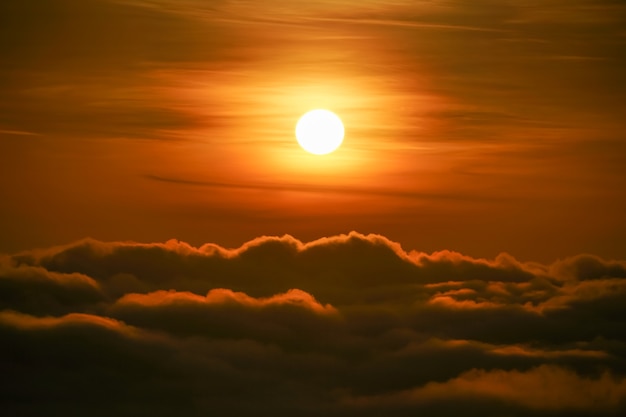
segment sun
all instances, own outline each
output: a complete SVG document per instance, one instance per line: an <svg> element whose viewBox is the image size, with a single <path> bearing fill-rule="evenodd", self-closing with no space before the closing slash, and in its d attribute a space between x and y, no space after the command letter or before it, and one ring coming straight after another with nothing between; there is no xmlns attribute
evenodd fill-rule
<svg viewBox="0 0 626 417"><path fill-rule="evenodd" d="M344 135L344 127L340 118L334 113L328 110L322 109L315 109L306 113L298 120L295 131L296 138L301 147L308 152L317 155L322 155L330 153L334 151L340 146L343 141Z"/></svg>

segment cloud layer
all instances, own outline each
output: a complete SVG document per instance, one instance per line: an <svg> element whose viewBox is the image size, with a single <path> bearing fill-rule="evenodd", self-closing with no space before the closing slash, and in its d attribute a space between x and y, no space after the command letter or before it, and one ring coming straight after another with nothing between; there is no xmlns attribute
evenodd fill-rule
<svg viewBox="0 0 626 417"><path fill-rule="evenodd" d="M441 415L622 415L626 410L626 263L583 254L548 265L520 262L505 253L492 260L476 259L447 251L430 254L406 251L381 235L351 233L303 243L291 237L261 237L232 250L211 243L198 248L177 241L155 244L85 240L65 246L4 256L0 264L0 330L4 383L1 402L11 415L208 415L237 416L258 414L355 416L432 414Z"/></svg>

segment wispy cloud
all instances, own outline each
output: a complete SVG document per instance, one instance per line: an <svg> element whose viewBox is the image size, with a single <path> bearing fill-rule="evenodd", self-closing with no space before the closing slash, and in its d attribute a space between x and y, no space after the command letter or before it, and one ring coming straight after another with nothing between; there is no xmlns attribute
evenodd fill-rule
<svg viewBox="0 0 626 417"><path fill-rule="evenodd" d="M424 200L473 200L480 199L482 202L494 197L455 193L453 194L405 191L400 189L378 189L374 187L354 187L288 183L284 182L278 183L232 183L164 177L156 175L148 174L144 178L160 182L184 185L199 186L203 187L248 190L274 191L279 192L299 192L329 195L337 194L342 195L373 196L402 198Z"/></svg>

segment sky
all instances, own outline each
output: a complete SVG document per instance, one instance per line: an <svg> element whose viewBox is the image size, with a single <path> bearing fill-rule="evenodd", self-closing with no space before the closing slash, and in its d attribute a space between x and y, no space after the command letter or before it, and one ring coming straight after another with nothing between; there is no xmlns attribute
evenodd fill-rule
<svg viewBox="0 0 626 417"><path fill-rule="evenodd" d="M624 113L626 109L624 5L622 1L315 1L306 3L272 0L267 2L184 0L8 0L0 6L2 58L0 69L0 153L2 160L0 223L3 234L0 251L10 252L65 243L82 238L160 242L176 237L197 246L212 241L232 248L258 236L290 234L304 241L351 231L382 234L413 249L428 251L449 249L480 257L493 257L504 251L525 260L548 261L585 252L612 258L624 256L626 154ZM300 115L313 108L328 108L341 116L347 130L344 145L336 152L322 159L303 152L294 139L295 124Z"/></svg>
<svg viewBox="0 0 626 417"><path fill-rule="evenodd" d="M16 415L191 415L256 416L261 409L276 415L398 416L409 415L626 415L626 193L626 3L622 0L316 0L305 2L272 0L2 0L0 10L0 333L4 387L0 403ZM338 151L321 156L306 153L295 140L295 125L302 113L319 108L332 110L344 121L345 139Z"/></svg>

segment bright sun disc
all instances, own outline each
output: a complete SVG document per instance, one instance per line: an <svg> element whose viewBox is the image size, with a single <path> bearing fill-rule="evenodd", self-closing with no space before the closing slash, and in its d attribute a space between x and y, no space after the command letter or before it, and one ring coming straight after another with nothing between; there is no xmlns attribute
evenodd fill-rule
<svg viewBox="0 0 626 417"><path fill-rule="evenodd" d="M344 136L344 127L342 121L337 115L330 111L322 109L316 109L305 113L298 121L295 132L297 140L301 147L308 152L318 155L322 155L330 153L337 149L342 143Z"/></svg>

